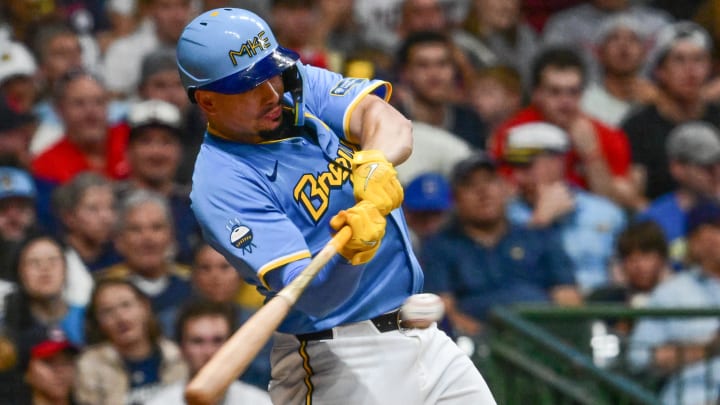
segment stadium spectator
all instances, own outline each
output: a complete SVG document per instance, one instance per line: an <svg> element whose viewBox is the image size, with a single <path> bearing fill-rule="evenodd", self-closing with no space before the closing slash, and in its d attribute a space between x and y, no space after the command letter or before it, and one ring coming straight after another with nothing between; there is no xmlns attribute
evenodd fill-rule
<svg viewBox="0 0 720 405"><path fill-rule="evenodd" d="M33 37L32 49L38 64L38 75L40 98L35 106L35 110L43 124L62 128L62 123L53 108L52 103L52 92L57 82L69 71L79 70L83 68L82 49L78 36L69 25L61 22L55 22L38 28Z"/></svg>
<svg viewBox="0 0 720 405"><path fill-rule="evenodd" d="M182 184L190 183L196 157L200 147L207 124L207 120L201 110L194 104L190 103L178 73L174 50L161 49L147 55L143 59L141 67L141 75L139 87L139 95L141 100L148 100L152 99L165 101L174 105L180 110L182 118L182 135L180 139L182 146L182 159L175 178Z"/></svg>
<svg viewBox="0 0 720 405"><path fill-rule="evenodd" d="M75 400L80 405L145 403L164 387L187 378L187 367L176 344L162 336L152 311L149 300L139 289L129 282L116 279L106 279L98 282L93 292L87 312L88 340L91 345L80 356L77 362L78 373L75 382Z"/></svg>
<svg viewBox="0 0 720 405"><path fill-rule="evenodd" d="M458 68L453 58L453 45L450 39L441 33L431 32L420 32L411 35L403 42L397 55L397 59L400 76L400 82L406 92L401 94L395 102L397 107L409 119L422 122L442 128L456 135L477 149L484 149L487 135L487 126L470 107L457 102L459 90L456 81Z"/></svg>
<svg viewBox="0 0 720 405"><path fill-rule="evenodd" d="M108 27L97 31L96 36L101 57L105 54L106 50L118 39L126 37L130 35L136 30L139 23L139 9L137 0L110 0L104 3L104 9L109 23Z"/></svg>
<svg viewBox="0 0 720 405"><path fill-rule="evenodd" d="M469 101L474 110L488 126L488 134L494 133L500 125L521 109L523 97L523 86L518 72L512 68L500 65L476 70L469 92Z"/></svg>
<svg viewBox="0 0 720 405"><path fill-rule="evenodd" d="M176 339L188 364L191 377L197 373L210 359L230 336L234 328L232 312L228 306L217 303L200 301L190 304L183 308L178 317L176 324ZM223 396L222 403L235 404L271 405L271 403L267 388L264 390L239 381L233 381ZM147 405L185 404L184 392L186 381L175 383L160 391Z"/></svg>
<svg viewBox="0 0 720 405"><path fill-rule="evenodd" d="M640 28L652 39L663 27L672 22L672 17L663 11L629 0L591 0L559 12L549 19L543 31L543 43L552 45L563 44L572 46L581 53L589 70L589 78L593 81L599 77L597 66L593 57L593 51L599 46L595 34L596 27L607 19L622 13L629 15L636 19Z"/></svg>
<svg viewBox="0 0 720 405"><path fill-rule="evenodd" d="M63 290L67 269L63 254L63 246L59 241L45 234L36 234L25 239L18 250L14 267L14 280L17 284L17 290L6 297L5 312L2 317L6 332L15 338L25 349L29 349L34 343L38 343L55 330L61 331L73 344L82 345L84 341L82 321L84 307L70 304L63 298Z"/></svg>
<svg viewBox="0 0 720 405"><path fill-rule="evenodd" d="M107 49L102 62L102 75L112 96L120 98L127 98L135 93L139 80L142 59L146 55L164 47L174 49L177 41L185 25L190 20L192 8L190 0L149 0L147 6L147 14L150 18L149 22L142 23L133 34L117 40Z"/></svg>
<svg viewBox="0 0 720 405"><path fill-rule="evenodd" d="M668 245L661 228L654 221L641 221L631 223L618 235L616 243L616 252L619 263L618 276L612 283L594 290L587 298L587 302L613 302L622 303L634 308L646 307L652 292L658 284L664 281L671 274ZM624 332L629 332L629 324L625 324Z"/></svg>
<svg viewBox="0 0 720 405"><path fill-rule="evenodd" d="M58 184L65 183L80 172L91 170L101 173L112 179L120 179L127 176L128 168L125 159L125 150L127 139L127 130L122 126L110 126L107 119L107 91L99 80L86 71L69 71L57 83L53 97L55 106L64 125L65 134L59 141L37 156L32 163L32 172L38 178Z"/></svg>
<svg viewBox="0 0 720 405"><path fill-rule="evenodd" d="M562 47L553 47L540 52L533 63L531 105L520 111L506 122L495 132L490 140L489 147L493 156L497 159L502 159L507 141L508 131L515 126L532 122L546 122L562 128L568 133L572 147L568 154L566 175L570 184L586 189L594 193L608 197L627 208L637 208L644 204L640 197L636 185L630 178L630 153L626 136L623 132L607 126L583 113L580 107L580 100L586 79L584 64L578 54L570 49Z"/></svg>
<svg viewBox="0 0 720 405"><path fill-rule="evenodd" d="M438 232L448 220L452 205L450 185L446 177L438 173L428 172L417 176L405 186L405 194L403 202L403 210L410 234L412 244L417 256L422 250L422 244L424 240Z"/></svg>
<svg viewBox="0 0 720 405"><path fill-rule="evenodd" d="M192 271L192 282L195 295L202 300L228 305L233 314L234 325L238 326L247 321L254 311L262 305L264 297L256 291L255 286L244 282L240 279L239 273L222 255L207 244L201 244L196 251ZM266 390L270 381L270 354L272 345L270 341L251 363L248 369L241 377L242 381Z"/></svg>
<svg viewBox="0 0 720 405"><path fill-rule="evenodd" d="M512 177L518 188L518 197L510 201L508 208L508 216L511 222L531 227L553 229L560 236L564 250L571 259L576 281L582 293L586 294L610 281L610 268L614 254L614 244L616 236L625 226L625 213L613 202L597 195L569 185L566 180L566 154L570 147L568 136L561 128L546 123L536 122L516 126L510 129L505 150L504 161L513 166Z"/></svg>
<svg viewBox="0 0 720 405"><path fill-rule="evenodd" d="M189 187L176 183L175 178L182 154L181 139L183 135L181 125L181 113L174 105L160 100L147 100L134 104L130 109L127 120L130 130L127 152L127 157L131 173L127 180L118 184L117 190L120 198L133 189L142 189L159 193L165 197L170 205L173 219L175 240L175 260L181 263L191 264L194 246L201 240L200 229L190 208Z"/></svg>
<svg viewBox="0 0 720 405"><path fill-rule="evenodd" d="M630 363L635 370L659 374L666 378L660 397L663 403L702 404L716 403L720 386L720 374L716 372L720 366L717 354L719 321L717 317L701 318L676 318L641 319L632 333L628 352ZM720 308L717 298L720 294L720 251L717 247L720 240L720 207L714 201L696 205L688 214L687 223L689 255L695 265L686 271L678 273L657 286L648 300L648 308Z"/></svg>
<svg viewBox="0 0 720 405"><path fill-rule="evenodd" d="M30 111L38 96L38 90L34 82L35 76L37 72L37 66L34 58L28 49L21 43L14 41L7 37L7 33L0 30L0 47L3 51L2 58L0 58L0 93L9 100L21 111Z"/></svg>
<svg viewBox="0 0 720 405"><path fill-rule="evenodd" d="M4 310L0 317L0 328L4 336L8 337L15 347L16 359L15 365L0 376L3 385L9 384L0 390L0 399L5 403L29 403L30 392L29 387L23 377L28 368L32 347L49 338L62 336L75 344L79 345L83 343L83 308L69 304L62 298L63 286L66 274L66 267L59 242L46 235L40 234L26 238L16 252L12 278L16 285L15 291L4 297Z"/></svg>
<svg viewBox="0 0 720 405"><path fill-rule="evenodd" d="M686 251L686 217L689 210L701 200L716 198L720 187L720 131L711 124L699 121L691 121L677 126L670 133L666 141L666 150L669 162L669 172L677 185L673 190L654 199L646 210L639 214L640 218L653 221L661 227L670 246L670 256L676 269L684 267Z"/></svg>
<svg viewBox="0 0 720 405"><path fill-rule="evenodd" d="M448 23L443 6L440 0L403 0L400 10L400 17L396 31L400 41L415 33L425 31L442 32L446 31L448 27Z"/></svg>
<svg viewBox="0 0 720 405"><path fill-rule="evenodd" d="M12 275L14 258L23 239L39 231L34 201L38 195L31 176L26 171L14 167L0 166L0 279L9 280L15 280Z"/></svg>
<svg viewBox="0 0 720 405"><path fill-rule="evenodd" d="M528 83L531 61L538 48L538 41L536 32L521 19L521 0L472 0L467 17L461 30L456 32L453 36L455 43L467 53L476 68L489 67L501 65L510 66L521 74L524 83Z"/></svg>
<svg viewBox="0 0 720 405"><path fill-rule="evenodd" d="M67 246L65 250L65 259L69 268L65 288L65 296L68 301L75 304L85 306L88 302L93 286L93 273L118 263L122 260L112 243L117 217L116 201L112 182L97 173L85 172L79 174L69 182L55 190L53 200L55 211L63 225L62 230L63 239Z"/></svg>
<svg viewBox="0 0 720 405"><path fill-rule="evenodd" d="M4 162L11 162L27 168L32 160L30 153L29 145L33 134L37 126L37 117L31 112L22 110L21 106L14 102L10 99L0 94L0 158Z"/></svg>
<svg viewBox="0 0 720 405"><path fill-rule="evenodd" d="M324 44L320 44L315 41L316 30L314 26L317 18L318 11L315 0L275 0L271 2L270 17L270 24L278 42L298 53L303 63L327 69L329 63L328 56Z"/></svg>
<svg viewBox="0 0 720 405"><path fill-rule="evenodd" d="M644 192L647 198L654 199L672 190L676 185L669 171L668 157L665 149L666 139L673 128L682 123L695 120L705 121L720 127L720 108L704 101L701 96L702 90L710 75L710 51L712 47L711 41L706 31L696 24L689 22L680 22L669 26L659 33L655 46L649 55L648 70L652 75L659 89L659 93L654 102L630 114L622 125L628 137L632 152L633 164L645 173L646 184Z"/></svg>
<svg viewBox="0 0 720 405"><path fill-rule="evenodd" d="M31 392L31 404L36 405L73 405L72 388L74 383L76 372L75 360L78 354L78 349L64 338L51 338L31 347L31 357L25 379L30 386Z"/></svg>
<svg viewBox="0 0 720 405"><path fill-rule="evenodd" d="M575 281L571 263L556 235L547 230L535 230L510 224L506 218L505 204L507 199L505 182L498 173L494 162L485 153L479 153L457 164L451 179L456 216L447 227L424 243L421 258L424 267L426 291L438 293L444 301L448 318L455 332L461 335L477 335L483 331L482 324L493 306L522 302L554 302L560 304L579 304L581 300Z"/></svg>
<svg viewBox="0 0 720 405"><path fill-rule="evenodd" d="M597 27L595 37L597 44L595 51L600 70L600 76L597 82L589 84L582 96L581 105L584 112L610 126L618 126L631 109L643 103L650 102L657 95L657 90L653 84L640 74L647 54L647 37L643 31L639 21L631 15L621 13L606 19Z"/></svg>
<svg viewBox="0 0 720 405"><path fill-rule="evenodd" d="M152 309L166 335L171 337L173 323L177 311L184 301L190 297L191 287L189 280L189 268L173 261L174 253L173 220L171 210L166 199L162 195L146 190L133 190L122 199L119 210L115 240L115 247L125 261L121 263L100 271L95 278L117 278L129 280L148 296L152 305Z"/></svg>

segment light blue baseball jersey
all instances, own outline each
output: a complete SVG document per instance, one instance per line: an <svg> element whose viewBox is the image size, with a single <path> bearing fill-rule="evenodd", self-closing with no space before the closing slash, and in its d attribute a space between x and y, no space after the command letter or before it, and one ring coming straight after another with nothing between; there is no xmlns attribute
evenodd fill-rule
<svg viewBox="0 0 720 405"><path fill-rule="evenodd" d="M610 282L609 271L614 254L616 237L626 224L625 214L618 206L603 197L574 188L572 190L575 203L575 209L553 223L552 228L557 229L561 236L564 249L570 258L574 267L577 284L584 294ZM520 199L515 199L509 202L507 209L507 214L510 221L517 224L528 224L533 212L531 207L524 201Z"/></svg>
<svg viewBox="0 0 720 405"><path fill-rule="evenodd" d="M299 273L331 238L330 220L337 212L355 205L349 174L350 160L356 147L347 142L350 114L361 98L371 93L389 99L390 85L383 81L349 78L324 70L307 66L305 72L305 124L289 138L257 144L245 144L227 141L208 131L198 156L193 176L192 207L202 227L205 239L242 272L243 279L258 286L260 292L271 297ZM364 265L354 266L337 254L319 274L278 330L287 333L306 333L325 329L345 323L365 320L399 307L407 296L421 291L423 279L422 272L413 254L402 212L398 208L387 217L386 233L373 259Z"/></svg>

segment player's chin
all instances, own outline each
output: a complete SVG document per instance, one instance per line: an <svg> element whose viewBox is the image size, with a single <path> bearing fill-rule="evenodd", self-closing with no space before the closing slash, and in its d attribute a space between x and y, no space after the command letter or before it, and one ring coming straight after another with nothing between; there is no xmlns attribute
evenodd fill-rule
<svg viewBox="0 0 720 405"><path fill-rule="evenodd" d="M282 118L276 122L272 122L262 126L262 128L259 132L260 137L267 139L279 139L282 135Z"/></svg>

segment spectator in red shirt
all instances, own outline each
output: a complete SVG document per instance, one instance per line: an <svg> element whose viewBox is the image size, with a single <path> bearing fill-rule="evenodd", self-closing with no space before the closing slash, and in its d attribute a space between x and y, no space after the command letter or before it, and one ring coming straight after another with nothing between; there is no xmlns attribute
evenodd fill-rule
<svg viewBox="0 0 720 405"><path fill-rule="evenodd" d="M34 175L45 180L60 184L67 182L78 173L89 170L103 174L112 179L122 179L128 175L128 166L124 156L128 135L128 129L126 125L110 127L107 118L107 105L108 97L106 89L100 81L89 73L81 70L73 70L64 75L56 85L53 96L55 106L65 126L65 134L61 140L36 157L32 163L32 170Z"/></svg>
<svg viewBox="0 0 720 405"><path fill-rule="evenodd" d="M607 126L583 113L580 106L580 101L586 77L586 72L581 58L574 50L559 47L546 49L537 56L532 67L532 82L531 105L517 113L502 125L493 135L489 142L491 153L498 159L503 156L509 129L518 125L531 122L548 122L565 130L570 136L572 147L568 155L566 177L570 183L607 197L630 209L638 209L646 203L640 196L636 183L630 179L630 150L626 135L621 130ZM511 169L505 167L506 173Z"/></svg>

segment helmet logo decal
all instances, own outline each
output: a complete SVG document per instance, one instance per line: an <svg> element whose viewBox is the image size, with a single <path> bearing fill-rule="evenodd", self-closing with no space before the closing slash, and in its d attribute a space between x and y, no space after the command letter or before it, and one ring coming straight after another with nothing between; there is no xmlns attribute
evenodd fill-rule
<svg viewBox="0 0 720 405"><path fill-rule="evenodd" d="M228 54L233 66L237 66L237 62L236 57L241 57L246 54L250 58L256 56L258 51L262 51L271 47L270 39L265 36L265 31L260 31L256 36L244 42L238 51L230 50Z"/></svg>

